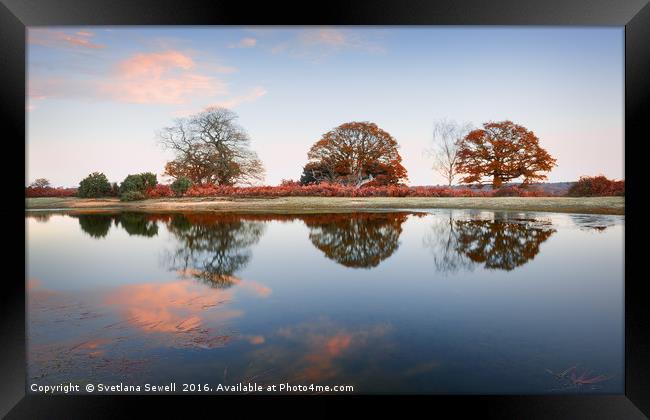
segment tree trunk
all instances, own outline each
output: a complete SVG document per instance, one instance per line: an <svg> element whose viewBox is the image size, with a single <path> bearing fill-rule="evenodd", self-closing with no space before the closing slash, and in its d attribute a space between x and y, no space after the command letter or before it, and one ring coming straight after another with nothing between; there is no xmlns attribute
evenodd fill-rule
<svg viewBox="0 0 650 420"><path fill-rule="evenodd" d="M493 178L493 182L492 185L493 189L497 189L502 186L502 182L501 178L495 175Z"/></svg>

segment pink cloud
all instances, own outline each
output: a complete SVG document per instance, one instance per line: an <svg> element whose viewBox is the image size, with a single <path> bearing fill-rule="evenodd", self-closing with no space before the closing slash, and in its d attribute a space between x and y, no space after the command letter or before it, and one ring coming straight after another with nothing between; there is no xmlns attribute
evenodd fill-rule
<svg viewBox="0 0 650 420"><path fill-rule="evenodd" d="M257 39L249 37L247 37L242 39L238 42L234 44L229 45L229 48L251 48L256 46L257 44Z"/></svg>
<svg viewBox="0 0 650 420"><path fill-rule="evenodd" d="M243 103L255 101L268 93L263 87L256 87L244 94L235 96L218 102L212 103L202 109L194 108L180 109L172 114L178 117L183 117L200 112L204 109L219 107L231 109L236 107Z"/></svg>
<svg viewBox="0 0 650 420"><path fill-rule="evenodd" d="M243 103L247 102L251 102L256 100L267 94L267 91L262 87L255 87L245 94L233 97L229 99L209 105L209 107L216 107L233 108Z"/></svg>
<svg viewBox="0 0 650 420"><path fill-rule="evenodd" d="M280 53L286 53L293 56L305 58L317 62L325 57L334 53L346 50L353 50L362 51L370 53L377 53L384 52L384 48L380 45L362 36L358 33L353 31L331 28L310 28L299 31L296 37L272 47L271 52L275 54Z"/></svg>
<svg viewBox="0 0 650 420"><path fill-rule="evenodd" d="M310 30L302 32L300 36L302 42L308 45L324 45L337 48L349 45L351 43L348 36L343 32L339 30L323 28L324 29Z"/></svg>
<svg viewBox="0 0 650 420"><path fill-rule="evenodd" d="M94 43L89 38L93 37L94 33L86 31L80 31L73 34L70 34L60 30L40 29L28 29L28 41L30 44L58 48L76 48L99 49L104 48L104 45Z"/></svg>
<svg viewBox="0 0 650 420"><path fill-rule="evenodd" d="M133 103L183 104L193 97L225 93L226 87L224 83L209 76L192 71L196 66L192 58L188 55L178 51L169 50L164 52L136 54L119 63L114 77L107 82L101 83L100 92L109 96L118 101Z"/></svg>

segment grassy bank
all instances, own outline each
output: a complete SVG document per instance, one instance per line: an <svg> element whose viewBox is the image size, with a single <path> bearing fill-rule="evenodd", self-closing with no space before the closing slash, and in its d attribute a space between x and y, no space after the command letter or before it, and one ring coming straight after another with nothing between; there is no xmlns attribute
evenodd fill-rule
<svg viewBox="0 0 650 420"><path fill-rule="evenodd" d="M122 202L115 198L97 199L63 198L51 198L26 198L26 209L78 210L85 209L114 209L148 211L171 211L182 210L230 212L319 212L379 209L417 209L446 208L527 211L539 211L573 213L606 214L624 214L624 197L582 197L578 198L560 197L458 197L451 198L431 197L290 197L266 198L165 198L131 202Z"/></svg>

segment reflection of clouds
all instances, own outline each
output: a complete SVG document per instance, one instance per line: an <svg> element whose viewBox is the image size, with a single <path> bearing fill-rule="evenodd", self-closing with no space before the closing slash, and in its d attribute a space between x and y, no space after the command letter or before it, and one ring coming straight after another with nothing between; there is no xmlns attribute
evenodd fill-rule
<svg viewBox="0 0 650 420"><path fill-rule="evenodd" d="M165 333L175 344L184 345L196 345L200 347L210 347L220 344L225 340L214 340L215 325L242 315L243 311L233 310L225 310L220 307L231 301L233 297L233 291L220 289L208 289L190 280L180 280L175 282L139 284L123 286L104 300L106 304L118 310L130 325L148 333Z"/></svg>
<svg viewBox="0 0 650 420"><path fill-rule="evenodd" d="M277 370L276 375L280 375L290 381L307 381L320 382L340 377L343 373L343 363L347 360L359 357L366 350L391 331L391 326L386 324L379 324L366 327L356 328L341 327L327 319L323 318L316 321L279 329L273 339L273 344L255 352L253 358L266 366L272 366Z"/></svg>
<svg viewBox="0 0 650 420"><path fill-rule="evenodd" d="M228 325L228 322L244 314L241 310L229 309L228 305L240 290L262 298L271 294L271 289L257 282L235 279L236 286L229 289L209 288L191 279L186 278L174 281L145 283L121 286L102 293L89 294L72 291L55 291L43 288L40 281L33 279L27 281L29 309L29 375L46 376L52 381L67 380L73 374L88 381L95 375L101 375L105 379L115 375L136 374L145 364L139 355L145 350L148 360L156 355L151 349L161 347L211 349L227 345L237 336ZM240 337L255 345L265 344L265 337L261 335L244 335Z"/></svg>
<svg viewBox="0 0 650 420"><path fill-rule="evenodd" d="M252 335L246 337L250 344L257 345L264 344L265 342L265 337L261 335Z"/></svg>

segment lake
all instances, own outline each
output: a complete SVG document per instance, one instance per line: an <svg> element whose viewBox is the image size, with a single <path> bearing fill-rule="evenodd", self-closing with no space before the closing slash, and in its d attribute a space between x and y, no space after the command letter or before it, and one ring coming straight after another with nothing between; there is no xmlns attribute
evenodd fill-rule
<svg viewBox="0 0 650 420"><path fill-rule="evenodd" d="M213 213L55 212L26 212L28 384L177 384L177 393L184 383L189 390L230 393L223 387L240 384L351 385L354 393L503 394L624 393L624 216L446 210L311 214L217 214Z"/></svg>

